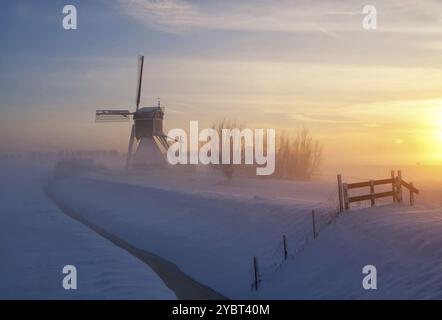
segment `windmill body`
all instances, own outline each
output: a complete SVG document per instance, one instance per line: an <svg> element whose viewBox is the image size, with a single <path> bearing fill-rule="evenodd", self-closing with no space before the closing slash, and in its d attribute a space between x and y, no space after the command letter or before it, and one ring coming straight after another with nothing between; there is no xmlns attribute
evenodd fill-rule
<svg viewBox="0 0 442 320"><path fill-rule="evenodd" d="M143 107L133 114L134 126L135 131L134 136L138 143L137 149L132 160L132 167L136 168L165 166L165 162L164 153L167 151L168 145L165 135L163 132L163 127L164 109L159 106L157 107Z"/></svg>
<svg viewBox="0 0 442 320"><path fill-rule="evenodd" d="M135 126L135 136L138 140L143 137L150 137L154 135L163 133L163 129L164 109L159 106L155 107L145 107L141 108L133 114L133 118Z"/></svg>
<svg viewBox="0 0 442 320"><path fill-rule="evenodd" d="M130 117L133 116L133 123L129 140L129 144L126 164L126 168L161 166L166 164L164 155L167 151L169 144L166 136L163 131L164 108L162 108L159 102L157 107L145 107L139 108L140 102L142 78L143 73L144 57L140 55L138 67L138 78L136 101L136 111L132 112L128 110L96 110L96 122L125 122L130 121ZM136 144L136 150L132 158L132 156Z"/></svg>

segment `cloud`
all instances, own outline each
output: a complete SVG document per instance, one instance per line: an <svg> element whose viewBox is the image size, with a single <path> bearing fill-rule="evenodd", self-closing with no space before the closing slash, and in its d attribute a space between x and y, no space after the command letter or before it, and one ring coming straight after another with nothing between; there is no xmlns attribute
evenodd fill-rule
<svg viewBox="0 0 442 320"><path fill-rule="evenodd" d="M329 1L325 5L318 2L319 6L315 4L311 5L305 1L280 1L276 4L272 1L259 1L251 3L246 1L223 1L222 4L215 2L207 1L198 4L182 0L117 0L117 6L121 11L142 23L159 30L175 33L179 33L187 30L196 29L223 30L258 31L280 31L284 32L303 31L330 32L328 26L334 30L343 29L339 25L339 17L350 17L360 15L359 6L348 10L337 2ZM329 15L332 19L324 18ZM338 20L332 23L333 19Z"/></svg>
<svg viewBox="0 0 442 320"><path fill-rule="evenodd" d="M344 123L353 122L354 121L345 121L337 119L321 117L315 117L309 116L302 114L290 114L289 117L295 120L301 121L304 122L316 123L329 124L340 124Z"/></svg>
<svg viewBox="0 0 442 320"><path fill-rule="evenodd" d="M118 8L128 15L143 23L164 31L175 32L182 31L200 21L202 16L194 6L184 1L178 0L118 0L117 3Z"/></svg>
<svg viewBox="0 0 442 320"><path fill-rule="evenodd" d="M366 0L357 0L349 2L334 0L319 0L315 1L299 0L286 0L276 1L264 0L248 1L240 0L208 1L194 2L182 0L115 0L116 7L124 13L144 24L158 30L174 33L179 33L196 29L251 31L287 32L295 32L304 31L324 33L333 36L337 36L332 32L361 31L361 22L363 17L362 8L367 4ZM433 0L426 0L425 3L405 0L398 4L396 0L374 0L370 2L377 7L379 16L379 31L383 32L424 33L436 33L441 31L440 20L441 3Z"/></svg>

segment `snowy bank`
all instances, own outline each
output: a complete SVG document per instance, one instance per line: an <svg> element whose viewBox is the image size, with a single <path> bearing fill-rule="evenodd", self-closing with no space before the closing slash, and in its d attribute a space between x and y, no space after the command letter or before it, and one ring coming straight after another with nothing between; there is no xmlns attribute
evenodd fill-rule
<svg viewBox="0 0 442 320"><path fill-rule="evenodd" d="M283 257L282 236L287 235L290 254L302 249L312 240L312 225L311 210L316 209L318 229L322 229L335 216L335 209L333 204L304 201L302 205L285 202L281 203L256 196L250 197L238 195L234 197L214 192L185 192L111 182L87 177L73 177L56 182L52 187L52 192L57 199L92 223L121 238L138 248L154 253L176 264L187 275L230 298L259 298L263 293L251 291L252 278L252 256L260 256L262 281L270 280L279 267Z"/></svg>
<svg viewBox="0 0 442 320"><path fill-rule="evenodd" d="M6 160L0 162L0 233L0 299L175 299L175 296L149 267L125 251L115 246L86 227L62 213L45 195L43 187L49 173L48 169L23 163L12 163ZM65 290L62 286L63 277L62 270L65 265L73 265L77 268L78 282L78 290Z"/></svg>
<svg viewBox="0 0 442 320"><path fill-rule="evenodd" d="M442 298L440 265L442 265L442 213L440 207L420 205L414 208L403 205L389 205L350 211L334 220L335 201L326 198L331 186L308 182L246 181L233 181L230 186L213 178L183 179L158 175L154 172L144 180L130 181L137 176L78 176L58 181L53 187L54 195L67 206L79 213L86 219L139 248L152 252L174 263L187 275L230 298L333 299L365 299ZM375 265L378 271L378 290L369 291L362 289L362 268L366 265ZM252 290L252 256L258 256L261 281L259 291ZM313 241L311 209L317 212L319 237ZM289 260L283 262L282 234L288 237ZM270 197L258 192L268 183ZM276 195L283 194L280 200Z"/></svg>

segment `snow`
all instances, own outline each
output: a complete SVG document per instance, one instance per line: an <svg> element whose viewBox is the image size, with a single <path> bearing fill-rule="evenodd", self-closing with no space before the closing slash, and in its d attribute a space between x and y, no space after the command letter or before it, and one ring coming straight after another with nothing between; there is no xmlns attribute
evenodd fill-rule
<svg viewBox="0 0 442 320"><path fill-rule="evenodd" d="M239 178L228 181L221 175L196 167L170 167L166 170L159 169L140 171L111 170L78 174L53 182L51 189L58 201L92 223L136 247L157 255L173 263L190 277L229 298L256 299L442 299L442 201L441 183L428 184L416 183L422 189L414 208L404 204L393 204L387 199L374 208L356 206L349 211L337 216L337 188L335 182L300 182ZM137 269L128 255L105 241L99 245L96 236L80 225L71 221L41 199L33 185L42 183L38 178L15 179L17 172L7 173L4 169L2 183L12 187L1 196L8 202L5 206L26 218L29 214L48 215L52 210L51 219L46 218L37 224L26 220L2 216L0 236L17 241L14 245L2 239L1 244L8 243L7 257L11 256L7 272L17 276L23 274L24 282L37 283L30 271L55 286L50 292L61 291L60 265L68 264L64 247L77 254L83 254L76 263L83 269L97 252L101 254L87 272L92 292L127 298L132 296L122 291L116 292L107 285L98 284L97 279L107 259L115 259L116 251L126 257L118 260L121 264L121 274L110 276L113 281L120 280L113 287L130 287L133 295L138 294L133 281L142 277L129 268ZM378 290L363 290L362 283L364 276L362 270L365 265L373 265L377 268ZM142 269L151 279L143 293L159 298L167 290L144 264ZM258 291L252 290L252 258L257 255L261 281ZM26 194L25 205L11 200L15 192ZM316 224L319 236L313 240L312 210L315 210ZM32 296L40 294L38 286L32 290L15 285L15 293L18 287ZM288 259L283 261L283 234L287 237ZM79 238L86 237L93 245L83 246ZM1 279L0 286L11 285L12 279ZM73 294L62 290L56 297L69 297ZM28 233L22 231L30 225L34 228ZM55 225L58 233L45 225ZM151 291L153 282L158 288ZM40 248L49 248L45 254ZM37 257L29 251L39 252ZM43 266L49 266L50 274Z"/></svg>
<svg viewBox="0 0 442 320"><path fill-rule="evenodd" d="M70 178L56 183L53 188L57 198L91 222L124 239L135 246L154 253L175 263L185 273L229 298L250 298L265 297L262 292L255 293L251 290L252 278L252 269L251 262L254 255L258 255L263 279L271 279L281 263L283 254L282 237L285 233L292 253L302 249L311 241L312 229L311 210L316 209L318 229L322 229L335 215L336 210L333 203L321 203L308 198L313 190L321 191L319 184L294 183L278 182L285 187L290 185L289 191L298 190L299 201L281 201L270 194L270 198L257 196L256 192L264 188L266 182L261 180L247 181L253 184L246 189L243 181L220 184L220 177L207 174L182 173L172 176L164 171L150 171L145 177L145 185L134 185L111 181L112 176L103 176L103 181L96 175ZM163 186L169 188L150 187L149 184L155 184L156 178L162 177ZM328 193L330 185L324 185L322 191ZM205 192L195 187L207 185ZM121 175L116 175L114 179L121 181ZM276 182L266 181L272 185ZM252 190L254 195L248 194Z"/></svg>
<svg viewBox="0 0 442 320"><path fill-rule="evenodd" d="M207 170L206 166L197 166L189 170L187 166L177 167L169 165L167 171L161 170L138 170L128 172L124 170L113 170L108 172L104 175L100 173L94 174L93 172L88 174L89 178L94 179L147 187L152 187L170 191L178 191L184 193L207 195L222 197L246 199L257 198L277 201L279 203L284 202L300 204L310 204L325 203L329 205L337 206L336 183L320 181L311 181L307 183L302 181L291 181L264 179L234 179L230 181L226 181L225 177L214 171Z"/></svg>
<svg viewBox="0 0 442 320"><path fill-rule="evenodd" d="M322 233L317 241L312 242L308 249L300 253L292 263L285 265L270 283L264 283L263 291L274 298L284 298L287 291L292 290L291 298L310 298L321 299L326 298L349 299L442 299L442 275L440 271L442 260L442 209L423 206L416 208L394 204L381 207L358 210L344 215ZM364 290L361 285L362 269L366 265L373 265L377 267L378 281L378 289L371 291Z"/></svg>
<svg viewBox="0 0 442 320"><path fill-rule="evenodd" d="M170 169L166 171L158 171L104 174L92 174L74 177L58 182L54 187L59 198L86 218L139 247L155 253L173 262L191 277L230 298L310 299L369 299L442 298L440 266L442 262L442 212L441 207L419 203L415 208L403 205L383 205L373 208L354 209L336 218L336 184L320 182L296 182L250 179L237 179L227 182L223 177L213 174ZM378 289L370 292L362 288L362 268L366 265L375 265L378 271ZM262 281L258 292L252 290L252 256L257 256ZM319 237L313 241L311 212L316 209ZM287 261L282 262L282 234L287 235L289 256Z"/></svg>
<svg viewBox="0 0 442 320"><path fill-rule="evenodd" d="M49 167L30 165L26 160L13 163L9 160L1 160L0 165L0 236L0 299L175 299L174 293L168 289L153 271L146 265L125 251L117 247L78 222L66 216L46 197L43 188L49 174ZM65 265L73 265L77 268L78 290L65 290L62 286L63 277L62 270Z"/></svg>

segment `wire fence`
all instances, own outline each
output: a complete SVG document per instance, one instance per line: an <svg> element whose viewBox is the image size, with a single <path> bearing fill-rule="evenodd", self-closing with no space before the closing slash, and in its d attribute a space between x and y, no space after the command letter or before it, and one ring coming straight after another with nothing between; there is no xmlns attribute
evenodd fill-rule
<svg viewBox="0 0 442 320"><path fill-rule="evenodd" d="M335 221L339 216L339 204L335 192L327 197L327 203L321 203L313 210L304 210L306 212L298 213L303 215L300 221L302 224L302 230L294 234L281 234L280 238L275 240L273 245L267 248L258 255L252 257L251 271L252 279L251 288L254 290L259 290L260 285L263 280L268 279L282 268L286 262L293 259L309 245L313 241L320 236L321 232Z"/></svg>
<svg viewBox="0 0 442 320"><path fill-rule="evenodd" d="M329 195L325 197L326 201L317 203L316 207L309 212L303 213L302 230L296 230L296 232L290 232L290 235L282 234L279 239L275 239L273 246L265 251L261 252L258 261L258 256L254 256L252 262L252 272L253 278L251 287L258 291L260 283L265 279L269 278L282 267L287 260L292 259L300 252L304 250L313 241L320 236L321 232L330 225L333 224L344 210L341 188L342 188L341 175L338 175L338 186L336 190L332 190ZM353 197L355 206L362 208L374 205L374 195L368 200L364 200L368 197L364 195L357 197ZM413 192L420 193L411 183L401 182L401 184L410 189L410 204L414 205ZM372 189L371 193L374 194L373 180L365 177L358 177L346 176L346 179L355 180L363 180L372 181ZM391 189L388 189L390 191L376 194L378 198L383 197L395 196ZM379 185L387 184L389 188L391 188L391 181L385 182L387 179L374 181ZM401 174L399 170L398 174L400 180ZM394 178L394 171L390 173Z"/></svg>

